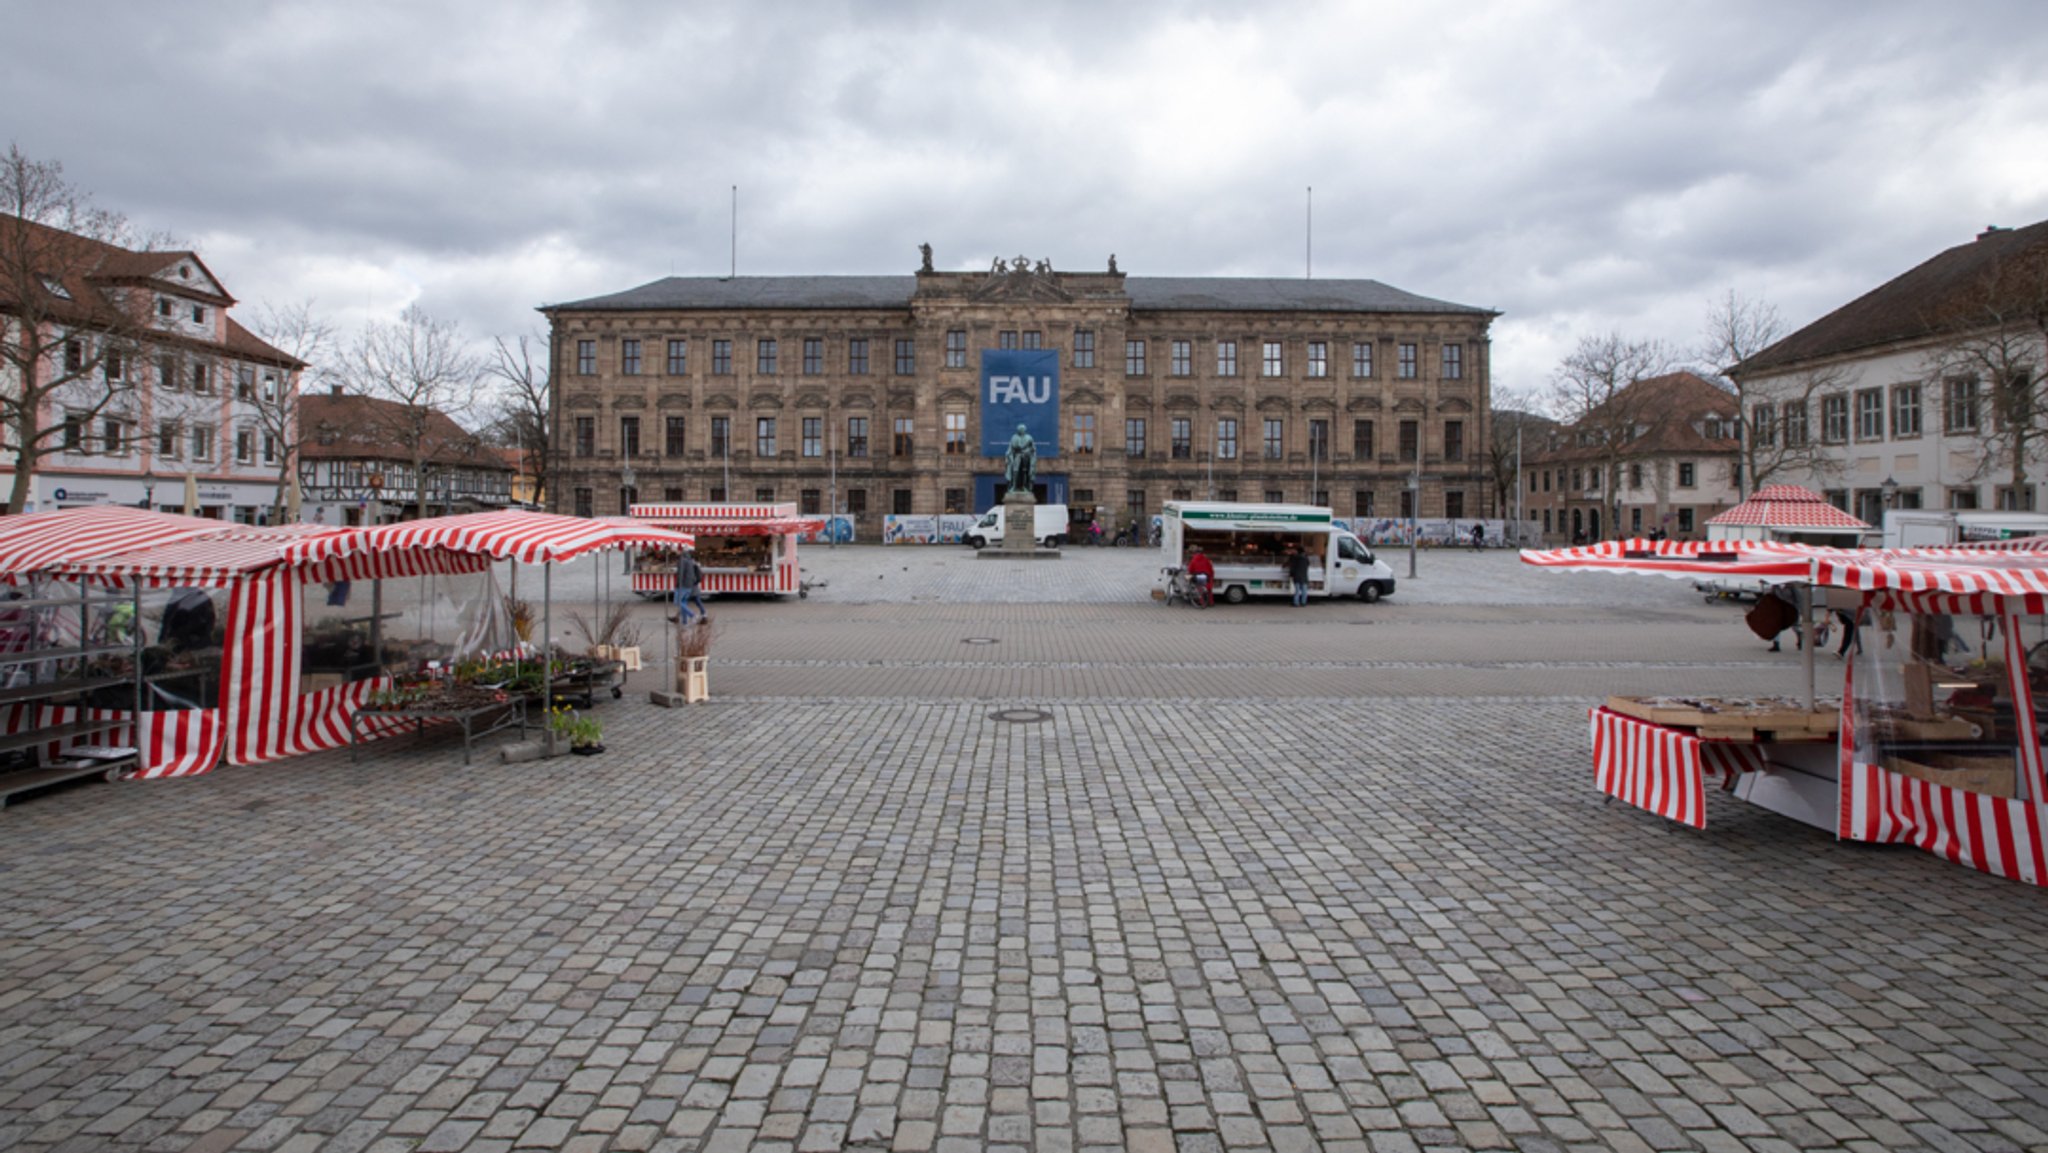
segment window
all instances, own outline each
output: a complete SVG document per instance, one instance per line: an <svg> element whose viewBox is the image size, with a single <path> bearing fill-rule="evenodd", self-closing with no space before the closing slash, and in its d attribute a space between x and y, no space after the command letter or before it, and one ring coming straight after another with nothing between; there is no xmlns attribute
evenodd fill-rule
<svg viewBox="0 0 2048 1153"><path fill-rule="evenodd" d="M1689 507L1677 509L1678 531L1682 533L1690 533L1694 531L1695 514L1693 509Z"/></svg>
<svg viewBox="0 0 2048 1153"><path fill-rule="evenodd" d="M639 375L641 371L641 341L637 339L622 339L621 344L621 372L625 375Z"/></svg>
<svg viewBox="0 0 2048 1153"><path fill-rule="evenodd" d="M214 443L214 431L211 426L200 424L192 426L190 433L191 458L195 461L209 461L213 459Z"/></svg>
<svg viewBox="0 0 2048 1153"><path fill-rule="evenodd" d="M1311 378L1324 378L1328 376L1328 344L1322 341L1310 341L1307 347L1308 360L1307 375Z"/></svg>
<svg viewBox="0 0 2048 1153"><path fill-rule="evenodd" d="M665 416L664 427L664 455L671 457L681 458L686 452L686 417L678 415Z"/></svg>
<svg viewBox="0 0 2048 1153"><path fill-rule="evenodd" d="M947 331L945 338L945 368L965 368L967 363L967 334L965 330L955 329Z"/></svg>
<svg viewBox="0 0 2048 1153"><path fill-rule="evenodd" d="M1677 486L1681 488L1692 488L1696 486L1696 465L1692 462L1679 462L1677 468Z"/></svg>
<svg viewBox="0 0 2048 1153"><path fill-rule="evenodd" d="M76 453L83 451L87 418L79 414L67 414L63 421L62 442L62 451Z"/></svg>
<svg viewBox="0 0 2048 1153"><path fill-rule="evenodd" d="M1643 508L1638 507L1630 509L1630 531L1632 536L1640 536L1643 530Z"/></svg>
<svg viewBox="0 0 2048 1153"><path fill-rule="evenodd" d="M1630 463L1629 468L1629 484L1631 488L1639 490L1643 488L1643 471L1641 463Z"/></svg>
<svg viewBox="0 0 2048 1153"><path fill-rule="evenodd" d="M159 423L157 456L174 460L180 458L182 440L179 424L173 420L166 420Z"/></svg>
<svg viewBox="0 0 2048 1153"><path fill-rule="evenodd" d="M758 486L755 490L755 499L757 503L773 503L776 498L776 491L773 487L765 486Z"/></svg>
<svg viewBox="0 0 2048 1153"><path fill-rule="evenodd" d="M640 418L636 416L621 416L620 421L620 451L623 457L630 458L639 456L640 450Z"/></svg>
<svg viewBox="0 0 2048 1153"><path fill-rule="evenodd" d="M967 418L964 412L948 412L943 414L944 428L944 453L948 455L965 455L967 451Z"/></svg>
<svg viewBox="0 0 2048 1153"><path fill-rule="evenodd" d="M1037 350L1043 348L1043 332L1036 330L1028 330L1023 333L1023 348L1029 350Z"/></svg>
<svg viewBox="0 0 2048 1153"><path fill-rule="evenodd" d="M1397 349L1397 375L1399 379L1414 379L1418 376L1417 345L1413 343L1400 343Z"/></svg>
<svg viewBox="0 0 2048 1153"><path fill-rule="evenodd" d="M208 365L204 362L196 362L191 367L191 383L192 391L197 395L208 395L211 391L211 381Z"/></svg>
<svg viewBox="0 0 2048 1153"><path fill-rule="evenodd" d="M759 339L757 343L757 375L772 375L778 372L778 342L774 339Z"/></svg>
<svg viewBox="0 0 2048 1153"><path fill-rule="evenodd" d="M1170 452L1173 460L1187 460L1192 458L1191 439L1191 418L1177 416L1170 418L1170 433L1171 439Z"/></svg>
<svg viewBox="0 0 2048 1153"><path fill-rule="evenodd" d="M1284 423L1281 419L1263 419L1263 457L1269 460L1280 460L1284 454Z"/></svg>
<svg viewBox="0 0 2048 1153"><path fill-rule="evenodd" d="M823 359L823 340L818 338L805 338L803 342L803 375L820 375L824 372Z"/></svg>
<svg viewBox="0 0 2048 1153"><path fill-rule="evenodd" d="M1238 374L1237 342L1232 340L1217 342L1217 376L1234 377Z"/></svg>
<svg viewBox="0 0 2048 1153"><path fill-rule="evenodd" d="M1462 379L1462 345L1453 343L1442 345L1441 379Z"/></svg>
<svg viewBox="0 0 2048 1153"><path fill-rule="evenodd" d="M856 488L845 491L845 512L856 516L863 515L867 512L866 489Z"/></svg>
<svg viewBox="0 0 2048 1153"><path fill-rule="evenodd" d="M1776 440L1775 411L1774 406L1768 403L1753 405L1752 414L1752 443L1758 448L1769 448L1774 446Z"/></svg>
<svg viewBox="0 0 2048 1153"><path fill-rule="evenodd" d="M1191 490L1186 488L1176 488L1171 491L1170 499L1180 501L1184 501L1192 499Z"/></svg>
<svg viewBox="0 0 2048 1153"><path fill-rule="evenodd" d="M255 400L255 376L253 368L244 365L235 367L235 392L237 400L250 401Z"/></svg>
<svg viewBox="0 0 2048 1153"><path fill-rule="evenodd" d="M710 451L713 458L728 458L730 454L730 416L712 416L711 421L711 438Z"/></svg>
<svg viewBox="0 0 2048 1153"><path fill-rule="evenodd" d="M83 343L75 338L65 341L64 350L64 364L66 373L78 373L83 371L85 366L85 357Z"/></svg>
<svg viewBox="0 0 2048 1153"><path fill-rule="evenodd" d="M592 340L578 340L576 346L576 371L578 375L594 375L596 371L596 342Z"/></svg>
<svg viewBox="0 0 2048 1153"><path fill-rule="evenodd" d="M1370 419L1355 419L1354 425L1352 453L1355 461L1363 463L1371 460L1375 454L1375 422Z"/></svg>
<svg viewBox="0 0 2048 1153"><path fill-rule="evenodd" d="M849 417L847 423L847 456L863 458L868 457L868 417Z"/></svg>
<svg viewBox="0 0 2048 1153"><path fill-rule="evenodd" d="M1138 376L1146 374L1146 342L1142 340L1126 340L1126 375Z"/></svg>
<svg viewBox="0 0 2048 1153"><path fill-rule="evenodd" d="M949 514L959 514L965 511L967 504L967 494L965 488L945 488L943 496L944 513Z"/></svg>
<svg viewBox="0 0 2048 1153"><path fill-rule="evenodd" d="M1170 346L1170 375L1177 377L1186 377L1192 375L1192 341L1184 340L1173 340Z"/></svg>
<svg viewBox="0 0 2048 1153"><path fill-rule="evenodd" d="M587 518L594 516L594 490L586 487L579 487L574 490L574 515Z"/></svg>
<svg viewBox="0 0 2048 1153"><path fill-rule="evenodd" d="M262 438L262 459L265 464L275 464L278 460L278 439L276 435L266 431Z"/></svg>
<svg viewBox="0 0 2048 1153"><path fill-rule="evenodd" d="M1965 488L1950 488L1947 493L1947 507L1951 509L1966 510L1973 510L1979 507L1979 495L1975 486Z"/></svg>
<svg viewBox="0 0 2048 1153"><path fill-rule="evenodd" d="M261 399L265 402L274 402L278 397L278 379L275 373L266 372L263 377L262 384Z"/></svg>
<svg viewBox="0 0 2048 1153"><path fill-rule="evenodd" d="M1975 432L1979 428L1978 381L1974 378L1952 378L1944 382L1945 393L1944 414L1944 431L1951 434Z"/></svg>
<svg viewBox="0 0 2048 1153"><path fill-rule="evenodd" d="M1327 419L1316 418L1308 421L1308 444L1310 459L1318 461L1329 461L1329 423Z"/></svg>
<svg viewBox="0 0 2048 1153"><path fill-rule="evenodd" d="M1884 400L1882 388L1859 389L1856 395L1856 440L1881 440L1884 433Z"/></svg>
<svg viewBox="0 0 2048 1153"><path fill-rule="evenodd" d="M1217 499L1226 503L1233 503L1237 502L1238 496L1238 491L1234 488L1226 488L1217 490Z"/></svg>
<svg viewBox="0 0 2048 1153"><path fill-rule="evenodd" d="M255 450L255 434L253 430L247 429L237 429L235 443L235 457L237 462L241 464L254 464Z"/></svg>
<svg viewBox="0 0 2048 1153"><path fill-rule="evenodd" d="M894 456L911 456L914 449L914 419L909 417L896 417L893 422L892 450Z"/></svg>
<svg viewBox="0 0 2048 1153"><path fill-rule="evenodd" d="M1354 490L1354 516L1369 518L1375 516L1375 494L1370 490Z"/></svg>
<svg viewBox="0 0 2048 1153"><path fill-rule="evenodd" d="M1076 455L1092 455L1095 450L1096 416L1092 413L1075 413L1073 417L1073 450Z"/></svg>
<svg viewBox="0 0 2048 1153"><path fill-rule="evenodd" d="M2003 511L2032 511L2034 507L2034 485L2028 484L2015 488L2009 485L2000 485L1996 487L1995 494L1996 509Z"/></svg>
<svg viewBox="0 0 2048 1153"><path fill-rule="evenodd" d="M1821 398L1823 443L1842 443L1848 439L1848 398L1840 393Z"/></svg>
<svg viewBox="0 0 2048 1153"><path fill-rule="evenodd" d="M801 455L806 458L818 458L823 456L822 432L823 418L808 416L801 419Z"/></svg>
<svg viewBox="0 0 2048 1153"><path fill-rule="evenodd" d="M892 489L892 512L896 515L909 515L912 510L912 493L910 489Z"/></svg>
<svg viewBox="0 0 2048 1153"><path fill-rule="evenodd" d="M193 324L204 324L208 313L204 307L195 305L191 307L190 313Z"/></svg>
<svg viewBox="0 0 2048 1153"><path fill-rule="evenodd" d="M1146 492L1141 489L1127 490L1126 497L1126 512L1133 526L1141 526L1146 517ZM1135 545L1143 541L1133 541Z"/></svg>
<svg viewBox="0 0 2048 1153"><path fill-rule="evenodd" d="M1892 393L1891 434L1893 438L1918 438L1922 429L1921 412L1921 390L1919 384L1908 384L1894 386Z"/></svg>
<svg viewBox="0 0 2048 1153"><path fill-rule="evenodd" d="M1238 459L1238 421L1233 418L1220 418L1217 427L1217 449L1216 454L1219 459L1230 460Z"/></svg>
<svg viewBox="0 0 2048 1153"><path fill-rule="evenodd" d="M1074 335L1073 367L1082 368L1091 368L1095 366L1095 333L1091 330L1077 330Z"/></svg>
<svg viewBox="0 0 2048 1153"><path fill-rule="evenodd" d="M1398 427L1399 445L1399 461L1406 463L1414 462L1419 458L1420 434L1420 423L1414 420L1401 420Z"/></svg>
<svg viewBox="0 0 2048 1153"><path fill-rule="evenodd" d="M894 343L894 373L899 376L915 375L914 339L897 339Z"/></svg>
<svg viewBox="0 0 2048 1153"><path fill-rule="evenodd" d="M1126 418L1126 456L1134 458L1142 458L1146 452L1146 421L1142 418Z"/></svg>
<svg viewBox="0 0 2048 1153"><path fill-rule="evenodd" d="M1352 344L1352 376L1356 378L1370 378L1373 374L1373 345L1368 341L1359 341Z"/></svg>
<svg viewBox="0 0 2048 1153"><path fill-rule="evenodd" d="M1278 377L1284 375L1284 356L1281 341L1265 341L1262 346L1262 376L1267 377Z"/></svg>
<svg viewBox="0 0 2048 1153"><path fill-rule="evenodd" d="M687 361L688 342L684 339L668 339L667 346L666 372L671 376L685 376L688 370Z"/></svg>
<svg viewBox="0 0 2048 1153"><path fill-rule="evenodd" d="M595 456L595 417L577 415L574 419L574 455L580 458L588 458Z"/></svg>
<svg viewBox="0 0 2048 1153"><path fill-rule="evenodd" d="M126 426L118 419L107 419L102 422L104 451L110 455L124 455L128 450ZM274 438L266 435L266 444L274 444ZM273 459L266 455L266 460Z"/></svg>
<svg viewBox="0 0 2048 1153"><path fill-rule="evenodd" d="M867 375L869 371L869 343L867 339L855 338L848 341L848 374L853 375Z"/></svg>
<svg viewBox="0 0 2048 1153"><path fill-rule="evenodd" d="M1283 490L1277 489L1266 489L1263 493L1263 498L1266 503L1283 503L1285 500L1285 494Z"/></svg>
<svg viewBox="0 0 2048 1153"><path fill-rule="evenodd" d="M159 316L163 318L169 318L172 314L172 303L168 298L160 297L157 300L157 311Z"/></svg>
<svg viewBox="0 0 2048 1153"><path fill-rule="evenodd" d="M1001 330L998 335L998 348L1002 350L1012 350L1018 348L1018 330Z"/></svg>
<svg viewBox="0 0 2048 1153"><path fill-rule="evenodd" d="M1444 512L1446 517L1454 519L1462 518L1466 515L1464 505L1464 493L1460 490L1449 490L1444 493Z"/></svg>
<svg viewBox="0 0 2048 1153"><path fill-rule="evenodd" d="M1782 409L1781 422L1784 446L1789 449L1804 447L1808 440L1807 405L1802 401L1797 403L1786 403Z"/></svg>
<svg viewBox="0 0 2048 1153"><path fill-rule="evenodd" d="M157 357L157 376L160 387L166 390L175 391L179 390L182 384L178 370L176 358L167 355Z"/></svg>
<svg viewBox="0 0 2048 1153"><path fill-rule="evenodd" d="M764 458L771 458L777 455L776 418L770 417L757 417L756 422L756 456Z"/></svg>
<svg viewBox="0 0 2048 1153"><path fill-rule="evenodd" d="M121 381L124 375L123 357L118 350L109 350L104 354L102 369L104 379L110 382Z"/></svg>
<svg viewBox="0 0 2048 1153"><path fill-rule="evenodd" d="M728 340L713 340L713 353L712 374L717 375L732 375L732 342Z"/></svg>
<svg viewBox="0 0 2048 1153"><path fill-rule="evenodd" d="M1463 422L1459 420L1446 420L1443 427L1444 447L1444 457L1446 462L1461 462L1465 460L1465 447L1463 435Z"/></svg>

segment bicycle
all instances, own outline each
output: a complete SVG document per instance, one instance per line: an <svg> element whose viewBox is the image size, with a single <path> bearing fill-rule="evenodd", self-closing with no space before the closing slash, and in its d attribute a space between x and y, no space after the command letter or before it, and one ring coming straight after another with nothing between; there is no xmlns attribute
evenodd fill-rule
<svg viewBox="0 0 2048 1153"><path fill-rule="evenodd" d="M1214 604L1213 592L1206 583L1196 580L1179 567L1167 567L1162 570L1169 578L1166 602L1170 606L1176 602L1199 609L1206 609Z"/></svg>

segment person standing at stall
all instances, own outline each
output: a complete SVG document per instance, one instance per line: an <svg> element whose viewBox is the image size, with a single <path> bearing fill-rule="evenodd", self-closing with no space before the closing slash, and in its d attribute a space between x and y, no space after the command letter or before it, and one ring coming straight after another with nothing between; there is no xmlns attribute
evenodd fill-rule
<svg viewBox="0 0 2048 1153"><path fill-rule="evenodd" d="M1301 608L1307 604L1309 591L1310 563L1306 552L1297 546L1290 544L1286 561L1287 568L1292 585L1293 605Z"/></svg>
<svg viewBox="0 0 2048 1153"><path fill-rule="evenodd" d="M708 621L708 611L701 597L702 569L694 557L694 548L686 546L679 551L676 569L674 597L677 608L677 620L682 623L690 623L690 605L694 602L698 614L703 620Z"/></svg>

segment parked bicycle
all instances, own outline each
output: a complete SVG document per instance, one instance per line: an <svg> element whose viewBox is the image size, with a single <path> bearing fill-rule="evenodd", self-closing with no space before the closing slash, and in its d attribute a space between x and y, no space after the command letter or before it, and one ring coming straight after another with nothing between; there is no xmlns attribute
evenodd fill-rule
<svg viewBox="0 0 2048 1153"><path fill-rule="evenodd" d="M1206 583L1196 580L1180 567L1167 567L1161 571L1168 576L1168 589L1166 599L1168 606L1177 603L1200 609L1210 608L1214 603L1213 592Z"/></svg>

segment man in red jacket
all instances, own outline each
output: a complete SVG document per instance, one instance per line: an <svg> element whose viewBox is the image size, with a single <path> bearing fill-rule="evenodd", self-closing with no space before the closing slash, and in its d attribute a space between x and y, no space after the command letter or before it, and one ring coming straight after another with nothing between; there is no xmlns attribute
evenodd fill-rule
<svg viewBox="0 0 2048 1153"><path fill-rule="evenodd" d="M1205 596L1214 595L1209 591L1214 577L1213 565L1200 546L1193 546L1186 567L1189 577L1202 589Z"/></svg>

